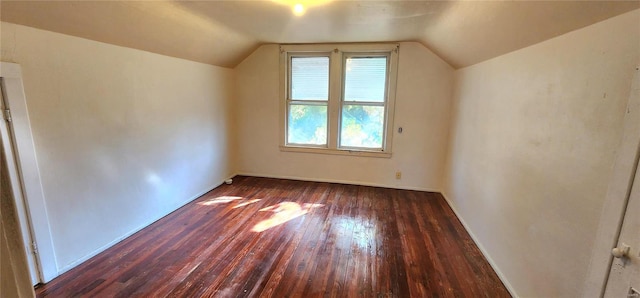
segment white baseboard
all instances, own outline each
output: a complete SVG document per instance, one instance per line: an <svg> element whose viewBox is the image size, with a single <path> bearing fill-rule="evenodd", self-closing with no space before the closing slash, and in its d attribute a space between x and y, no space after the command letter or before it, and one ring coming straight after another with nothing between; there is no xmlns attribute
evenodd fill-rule
<svg viewBox="0 0 640 298"><path fill-rule="evenodd" d="M302 181L319 182L333 183L353 185L357 185L377 187L390 188L395 189L410 190L430 192L436 192L440 193L441 191L437 189L419 187L409 186L396 185L392 185L377 183L373 183L358 181L343 180L335 179L331 179L313 178L292 176L276 175L261 174L257 173L245 172L238 172L237 175L244 176L248 176L268 178L282 179Z"/></svg>
<svg viewBox="0 0 640 298"><path fill-rule="evenodd" d="M210 191L223 184L223 181L211 187L207 187L207 190L200 192L186 200L175 208L174 210L166 214L162 215L143 224L139 226L119 237L88 254L81 258L69 264L62 268L59 268L56 277L72 269L77 266L111 247L127 238L172 213L189 203L205 194Z"/></svg>
<svg viewBox="0 0 640 298"><path fill-rule="evenodd" d="M444 192L441 193L447 203L453 211L460 221L465 229L481 252L490 265L496 273L511 295L513 297L519 297L515 290L506 277L501 271L497 265L484 247L479 240L474 234L461 215L457 210Z"/></svg>

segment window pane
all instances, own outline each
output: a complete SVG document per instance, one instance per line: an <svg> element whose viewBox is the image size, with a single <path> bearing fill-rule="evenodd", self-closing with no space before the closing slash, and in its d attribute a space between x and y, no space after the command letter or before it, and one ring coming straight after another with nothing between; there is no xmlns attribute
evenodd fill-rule
<svg viewBox="0 0 640 298"><path fill-rule="evenodd" d="M346 59L345 72L345 78L344 101L356 101L379 102L384 102L385 98L385 87L387 67L387 57L374 57L370 58L364 57L355 57Z"/></svg>
<svg viewBox="0 0 640 298"><path fill-rule="evenodd" d="M344 105L342 110L341 137L340 143L342 147L382 148L384 120L384 107L380 106L345 105Z"/></svg>
<svg viewBox="0 0 640 298"><path fill-rule="evenodd" d="M291 144L326 145L327 141L327 105L290 105L288 119L288 131L287 142Z"/></svg>
<svg viewBox="0 0 640 298"><path fill-rule="evenodd" d="M328 100L329 72L329 57L293 57L291 60L291 99L296 100Z"/></svg>

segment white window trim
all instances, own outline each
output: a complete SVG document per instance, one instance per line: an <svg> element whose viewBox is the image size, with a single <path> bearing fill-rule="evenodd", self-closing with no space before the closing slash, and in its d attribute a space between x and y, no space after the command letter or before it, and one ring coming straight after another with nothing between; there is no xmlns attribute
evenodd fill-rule
<svg viewBox="0 0 640 298"><path fill-rule="evenodd" d="M395 43L376 44L333 44L311 45L280 45L280 150L287 152L297 152L374 157L392 157L392 142L394 123L394 117L399 45ZM388 53L388 62L387 97L385 103L385 125L383 139L383 148L370 150L362 148L339 147L339 138L343 90L342 82L344 55L351 56L358 56L362 54L378 54L381 53ZM287 100L289 87L289 57L298 55L311 54L323 55L330 54L329 79L329 87L327 146L287 144L288 112L288 104Z"/></svg>
<svg viewBox="0 0 640 298"><path fill-rule="evenodd" d="M326 105L328 115L331 104L331 94L327 94L329 98L326 101L322 100L290 100L291 95L289 94L291 91L288 87L288 82L290 82L292 78L292 72L285 70L286 79L284 79L285 83L287 86L284 90L285 112L285 125L288 120L289 110L291 104L312 105ZM332 59L332 51L306 52L295 52L289 51L287 55L285 63L288 63L288 59L295 57L327 57L331 63ZM286 143L287 139L286 140L288 126L285 126L285 146L292 147L314 148L325 149L329 146L327 145L303 144L290 143ZM330 81L333 65L329 65L329 79ZM329 122L326 133L328 141L330 128L329 127ZM328 85L329 89L333 84L329 81Z"/></svg>

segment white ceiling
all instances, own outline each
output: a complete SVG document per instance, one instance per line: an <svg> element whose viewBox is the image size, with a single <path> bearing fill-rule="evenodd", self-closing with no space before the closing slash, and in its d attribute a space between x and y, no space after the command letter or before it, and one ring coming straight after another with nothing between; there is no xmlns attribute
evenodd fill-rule
<svg viewBox="0 0 640 298"><path fill-rule="evenodd" d="M467 66L522 48L640 7L640 1L353 1L297 0L308 8L306 13L299 17L292 14L291 8L275 1L11 1L1 0L0 5L0 20L86 38L99 41L225 67L234 67L260 45L267 43L311 43L397 41L419 41L456 68ZM314 7L312 2L325 2ZM295 0L276 0L282 3Z"/></svg>

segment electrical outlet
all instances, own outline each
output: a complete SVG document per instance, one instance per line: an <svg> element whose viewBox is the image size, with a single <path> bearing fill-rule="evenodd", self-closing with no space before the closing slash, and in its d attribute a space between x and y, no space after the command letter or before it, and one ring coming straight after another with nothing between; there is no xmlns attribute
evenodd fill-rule
<svg viewBox="0 0 640 298"><path fill-rule="evenodd" d="M395 175L396 179L400 179L402 178L402 174L401 171L397 171Z"/></svg>

